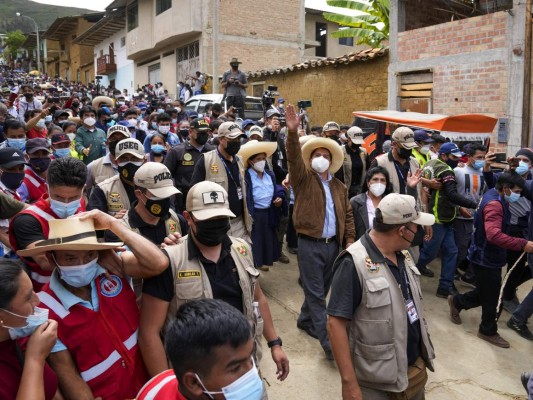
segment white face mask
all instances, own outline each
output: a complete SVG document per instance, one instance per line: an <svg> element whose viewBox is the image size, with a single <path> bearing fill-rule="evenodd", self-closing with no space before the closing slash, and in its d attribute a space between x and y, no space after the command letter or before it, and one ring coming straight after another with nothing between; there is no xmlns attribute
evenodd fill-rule
<svg viewBox="0 0 533 400"><path fill-rule="evenodd" d="M127 120L129 127L134 127L136 126L138 121L137 120L136 118L130 118Z"/></svg>
<svg viewBox="0 0 533 400"><path fill-rule="evenodd" d="M322 173L326 171L330 166L330 161L325 158L322 156L314 158L313 157L311 164L312 169L319 173Z"/></svg>
<svg viewBox="0 0 533 400"><path fill-rule="evenodd" d="M181 113L181 109L179 106L177 109L178 114Z"/></svg>
<svg viewBox="0 0 533 400"><path fill-rule="evenodd" d="M259 161L253 164L253 168L257 171L260 172L264 172L266 164L266 160L261 160L263 161Z"/></svg>
<svg viewBox="0 0 533 400"><path fill-rule="evenodd" d="M380 197L384 192L386 188L386 186L382 183L374 183L370 185L369 189L372 194L377 197Z"/></svg>
<svg viewBox="0 0 533 400"><path fill-rule="evenodd" d="M427 155L428 154L430 150L430 146L428 145L424 145L426 146L421 147L419 150L420 153L424 155Z"/></svg>
<svg viewBox="0 0 533 400"><path fill-rule="evenodd" d="M159 126L158 129L161 134L165 135L169 133L170 131L170 126Z"/></svg>
<svg viewBox="0 0 533 400"><path fill-rule="evenodd" d="M89 118L85 118L83 121L84 124L90 127L95 125L96 121L96 119L91 117L87 117Z"/></svg>

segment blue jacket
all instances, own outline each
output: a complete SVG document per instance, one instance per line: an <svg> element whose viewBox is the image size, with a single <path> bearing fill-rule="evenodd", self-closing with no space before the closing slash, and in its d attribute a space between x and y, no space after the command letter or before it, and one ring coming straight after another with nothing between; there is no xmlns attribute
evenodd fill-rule
<svg viewBox="0 0 533 400"><path fill-rule="evenodd" d="M489 268L501 268L507 263L507 250L492 244L488 242L486 235L483 217L483 210L488 203L494 201L498 201L502 204L504 216L503 217L501 229L504 234L509 234L509 227L511 215L508 204L494 188L485 193L478 207L474 216L474 230L472 236L472 241L468 251L468 260L476 264Z"/></svg>

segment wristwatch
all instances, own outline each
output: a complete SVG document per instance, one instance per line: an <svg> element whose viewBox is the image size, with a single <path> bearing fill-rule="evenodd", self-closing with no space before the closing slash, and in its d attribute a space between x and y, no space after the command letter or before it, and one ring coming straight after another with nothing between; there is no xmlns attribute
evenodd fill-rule
<svg viewBox="0 0 533 400"><path fill-rule="evenodd" d="M278 336L277 338L271 341L267 342L268 347L271 348L277 345L282 346L282 339Z"/></svg>

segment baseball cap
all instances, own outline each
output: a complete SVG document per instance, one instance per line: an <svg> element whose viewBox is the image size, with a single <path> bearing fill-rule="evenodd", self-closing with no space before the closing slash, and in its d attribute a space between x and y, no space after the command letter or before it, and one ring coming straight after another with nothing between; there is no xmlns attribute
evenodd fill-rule
<svg viewBox="0 0 533 400"><path fill-rule="evenodd" d="M188 111L187 114L189 118L198 118L198 113L195 111Z"/></svg>
<svg viewBox="0 0 533 400"><path fill-rule="evenodd" d="M188 192L186 202L186 210L194 216L198 220L205 220L217 217L236 217L229 208L228 196L223 187L216 183L209 181L202 181L193 186Z"/></svg>
<svg viewBox="0 0 533 400"><path fill-rule="evenodd" d="M464 153L460 151L456 144L451 142L447 142L442 145L439 150L439 154L451 154L457 157L461 157L464 156Z"/></svg>
<svg viewBox="0 0 533 400"><path fill-rule="evenodd" d="M57 110L54 114L54 118L56 119L62 116L65 116L70 117L70 114L65 110Z"/></svg>
<svg viewBox="0 0 533 400"><path fill-rule="evenodd" d="M249 119L245 119L242 123L242 127L243 129L247 127L249 125L255 125L253 121L254 120Z"/></svg>
<svg viewBox="0 0 533 400"><path fill-rule="evenodd" d="M125 154L131 154L135 156L139 159L145 159L144 148L141 142L135 139L131 138L127 138L120 141L117 143L115 158L118 159Z"/></svg>
<svg viewBox="0 0 533 400"><path fill-rule="evenodd" d="M50 147L48 144L47 140L43 138L35 138L31 139L26 140L26 153L28 154L32 154L40 150L50 151Z"/></svg>
<svg viewBox="0 0 533 400"><path fill-rule="evenodd" d="M192 122L191 120L190 126L191 128L196 130L197 131L206 131L210 130L209 123L205 118L195 118Z"/></svg>
<svg viewBox="0 0 533 400"><path fill-rule="evenodd" d="M333 130L340 131L340 129L339 124L333 121L329 121L331 122L327 122L323 127L323 131L329 131Z"/></svg>
<svg viewBox="0 0 533 400"><path fill-rule="evenodd" d="M391 193L382 199L377 206L376 215L378 215L377 210L379 210L381 215L381 222L388 225L399 225L411 222L420 225L428 226L435 224L435 219L434 215L428 213L420 212L417 207L415 198L410 195L404 195L396 193Z"/></svg>
<svg viewBox="0 0 533 400"><path fill-rule="evenodd" d="M129 129L121 124L116 124L108 129L106 137L109 139L111 135L117 132L119 132L126 138L130 138L131 136Z"/></svg>
<svg viewBox="0 0 533 400"><path fill-rule="evenodd" d="M246 136L243 132L238 124L234 122L228 121L223 123L219 126L218 133L218 137L225 137L229 139L235 139L244 136Z"/></svg>
<svg viewBox="0 0 533 400"><path fill-rule="evenodd" d="M361 128L354 126L350 128L349 128L347 132L347 135L351 140L354 144L362 144L364 143L363 132Z"/></svg>
<svg viewBox="0 0 533 400"><path fill-rule="evenodd" d="M398 127L392 135L392 140L396 142L406 149L412 149L418 147L417 143L415 142L414 133L410 128L406 127Z"/></svg>
<svg viewBox="0 0 533 400"><path fill-rule="evenodd" d="M164 164L155 162L147 162L140 167L136 172L134 176L134 181L135 185L149 190L152 194L158 198L167 198L175 194L181 193L179 190L175 188L170 171L168 169Z"/></svg>
<svg viewBox="0 0 533 400"><path fill-rule="evenodd" d="M277 110L273 109L269 109L268 111L267 109L266 115L265 115L267 119L273 117L275 115L276 115L280 116L280 112Z"/></svg>
<svg viewBox="0 0 533 400"><path fill-rule="evenodd" d="M418 142L428 142L426 143L434 142L434 139L431 138L428 133L424 130L418 129L420 130L415 130L414 133L415 141Z"/></svg>
<svg viewBox="0 0 533 400"><path fill-rule="evenodd" d="M284 98L279 97L281 98L278 99L278 103L284 103L285 102Z"/></svg>
<svg viewBox="0 0 533 400"><path fill-rule="evenodd" d="M63 133L56 133L51 136L51 141L52 145L55 144L68 142L69 144L71 141L67 134Z"/></svg>
<svg viewBox="0 0 533 400"><path fill-rule="evenodd" d="M263 133L263 129L260 127L255 125L251 127L249 133L250 136L255 135L259 135L262 139L264 135Z"/></svg>
<svg viewBox="0 0 533 400"><path fill-rule="evenodd" d="M6 147L1 149L0 150L0 166L6 168L12 168L18 165L22 165L26 163L23 153L19 150L12 148Z"/></svg>

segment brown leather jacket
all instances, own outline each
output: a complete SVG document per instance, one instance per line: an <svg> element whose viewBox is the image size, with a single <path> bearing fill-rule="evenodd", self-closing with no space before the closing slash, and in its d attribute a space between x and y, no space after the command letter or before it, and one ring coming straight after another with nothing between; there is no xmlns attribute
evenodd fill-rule
<svg viewBox="0 0 533 400"><path fill-rule="evenodd" d="M325 192L319 175L306 167L302 155L297 132L289 132L286 144L290 181L295 194L295 199L293 215L293 222L297 233L316 238L321 238L325 219ZM334 176L330 183L330 188L334 202L336 218L336 234L339 245L344 245L355 240L355 233L352 209L350 205L346 186Z"/></svg>

